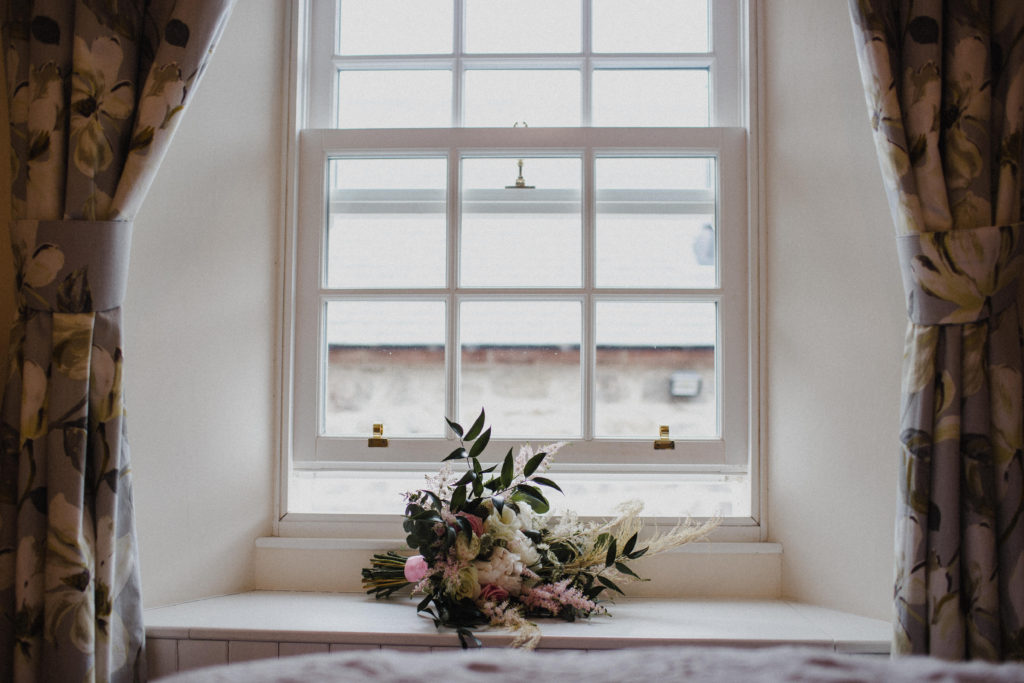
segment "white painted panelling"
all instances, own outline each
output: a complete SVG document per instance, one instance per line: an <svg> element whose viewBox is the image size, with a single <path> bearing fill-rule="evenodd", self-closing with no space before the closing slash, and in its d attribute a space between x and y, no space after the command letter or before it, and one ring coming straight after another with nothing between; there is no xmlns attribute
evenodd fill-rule
<svg viewBox="0 0 1024 683"><path fill-rule="evenodd" d="M358 650L371 650L380 649L380 645L370 644L337 643L336 643L330 643L330 652L340 652Z"/></svg>
<svg viewBox="0 0 1024 683"><path fill-rule="evenodd" d="M183 640L178 643L178 670L181 671L209 666L228 664L228 641L202 640Z"/></svg>
<svg viewBox="0 0 1024 683"><path fill-rule="evenodd" d="M229 662L233 663L253 660L274 658L278 657L278 642L256 641L231 641L229 644Z"/></svg>
<svg viewBox="0 0 1024 683"><path fill-rule="evenodd" d="M309 643L287 642L281 642L279 645L279 657L284 657L308 654L324 654L330 651L329 644L323 643Z"/></svg>
<svg viewBox="0 0 1024 683"><path fill-rule="evenodd" d="M178 670L177 653L178 640L167 638L147 638L146 643L147 666L149 678L153 679L174 673Z"/></svg>

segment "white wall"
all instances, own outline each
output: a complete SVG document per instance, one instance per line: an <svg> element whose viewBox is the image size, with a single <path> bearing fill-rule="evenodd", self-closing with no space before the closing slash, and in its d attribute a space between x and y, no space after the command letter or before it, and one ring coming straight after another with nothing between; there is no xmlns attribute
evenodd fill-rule
<svg viewBox="0 0 1024 683"><path fill-rule="evenodd" d="M227 27L136 221L128 299L125 303L129 433L132 448L145 603L151 606L244 589L252 584L253 538L271 533L276 430L275 373L279 303L278 257L280 235L282 88L286 3L278 0L238 1Z"/></svg>
<svg viewBox="0 0 1024 683"><path fill-rule="evenodd" d="M767 0L764 4L763 51L764 87L767 283L769 529L773 539L784 543L783 592L789 597L879 618L890 618L891 606L900 364L904 326L904 308L891 223L871 136L858 70L846 0Z"/></svg>

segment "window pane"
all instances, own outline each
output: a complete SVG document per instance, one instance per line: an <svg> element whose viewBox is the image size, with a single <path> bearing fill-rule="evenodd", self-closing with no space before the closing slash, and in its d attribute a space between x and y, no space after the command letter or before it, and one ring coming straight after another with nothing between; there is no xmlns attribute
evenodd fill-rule
<svg viewBox="0 0 1024 683"><path fill-rule="evenodd" d="M709 82L708 71L704 69L665 69L623 70L604 69L593 71L593 126L656 126L703 127L709 125Z"/></svg>
<svg viewBox="0 0 1024 683"><path fill-rule="evenodd" d="M596 340L595 433L601 437L657 437L660 425L669 425L671 438L705 438L717 436L716 359L717 305L710 302L605 302L596 304Z"/></svg>
<svg viewBox="0 0 1024 683"><path fill-rule="evenodd" d="M329 162L331 182L327 252L327 286L331 288L363 288L444 287L446 272L446 218L445 211L446 159L336 159Z"/></svg>
<svg viewBox="0 0 1024 683"><path fill-rule="evenodd" d="M496 2L492 0L467 0L466 5L466 51L470 53L556 53L579 52L581 48L580 33L580 0L516 0L512 2Z"/></svg>
<svg viewBox="0 0 1024 683"><path fill-rule="evenodd" d="M626 2L619 0L593 0L593 48L596 52L641 53L686 52L707 52L709 47L708 12L708 0L633 0Z"/></svg>
<svg viewBox="0 0 1024 683"><path fill-rule="evenodd" d="M580 73L575 70L468 70L465 75L466 82L465 103L465 125L473 127L511 127L517 122L525 122L530 126L580 126Z"/></svg>
<svg viewBox="0 0 1024 683"><path fill-rule="evenodd" d="M707 288L716 287L715 174L715 158L597 158L595 174L597 193L596 236L596 282L599 287Z"/></svg>
<svg viewBox="0 0 1024 683"><path fill-rule="evenodd" d="M577 158L524 158L522 170L525 187L516 187L519 160L512 158L463 159L460 259L460 285L471 287L518 286L579 286L581 282L581 161Z"/></svg>
<svg viewBox="0 0 1024 683"><path fill-rule="evenodd" d="M451 72L446 70L412 70L396 71L375 70L371 71L339 71L338 126L344 128L405 128L446 127L451 125Z"/></svg>
<svg viewBox="0 0 1024 683"><path fill-rule="evenodd" d="M578 436L581 431L581 366L580 362L581 306L579 302L553 301L474 301L461 303L461 344L460 415L467 424L475 418L482 406L486 409L489 422L494 425L496 437L560 438Z"/></svg>
<svg viewBox="0 0 1024 683"><path fill-rule="evenodd" d="M422 54L451 53L453 45L453 0L417 0L413 3L406 0L341 0L340 5L338 33L338 49L341 54L348 55Z"/></svg>
<svg viewBox="0 0 1024 683"><path fill-rule="evenodd" d="M324 434L331 436L370 436L373 423L383 423L386 436L442 436L446 385L444 369L445 307L443 301L331 301L326 306L326 378L324 414Z"/></svg>

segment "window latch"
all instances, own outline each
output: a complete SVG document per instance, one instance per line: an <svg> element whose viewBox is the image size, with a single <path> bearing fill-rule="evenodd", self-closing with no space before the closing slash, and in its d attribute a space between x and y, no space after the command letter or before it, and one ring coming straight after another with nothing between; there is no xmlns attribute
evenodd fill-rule
<svg viewBox="0 0 1024 683"><path fill-rule="evenodd" d="M670 449L675 449L675 442L669 438L669 427L666 425L661 425L659 429L659 436L660 438L654 441L653 446L655 450Z"/></svg>
<svg viewBox="0 0 1024 683"><path fill-rule="evenodd" d="M383 423L375 423L373 426L373 435L368 440L368 447L373 448L386 448L389 444L388 439L383 437Z"/></svg>

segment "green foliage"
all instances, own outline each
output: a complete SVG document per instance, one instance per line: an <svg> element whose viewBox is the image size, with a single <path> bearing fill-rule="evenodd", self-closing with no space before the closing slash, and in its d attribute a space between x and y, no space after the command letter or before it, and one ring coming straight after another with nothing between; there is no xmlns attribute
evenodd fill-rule
<svg viewBox="0 0 1024 683"><path fill-rule="evenodd" d="M470 629L492 620L463 590L462 576L452 577L452 571L470 570L472 562L489 562L497 548L509 549L509 538L493 532L481 533L480 528L493 514L504 520L508 508L522 517L523 506L542 516L552 507L543 490L552 489L561 493L562 489L544 474L550 453L543 450L534 454L527 451L517 460L511 447L499 462L486 466L481 461L493 433L486 424L483 409L468 429L448 417L446 422L459 443L441 462L466 463L461 474L449 475L446 468L434 490L424 489L409 493L403 522L407 545L422 556L430 570L420 584L425 593L416 611L432 619L437 626L455 627L462 647L480 647L480 642ZM593 537L586 529L556 537L544 518L536 516L533 528L516 528L536 549L538 559L529 566L530 586L576 592L589 602L580 607L563 600L553 614L552 608L532 607L514 600L506 609L515 610L523 617L554 616L571 621L602 612L603 595L623 592L615 582L624 577L640 579L627 563L644 555L648 548L637 548L638 534L623 539L606 532ZM411 585L404 573L406 557L394 552L373 556L372 567L363 570L363 584L368 593L382 599ZM463 554L471 546L473 555L468 561ZM445 571L432 570L439 564L445 564Z"/></svg>

